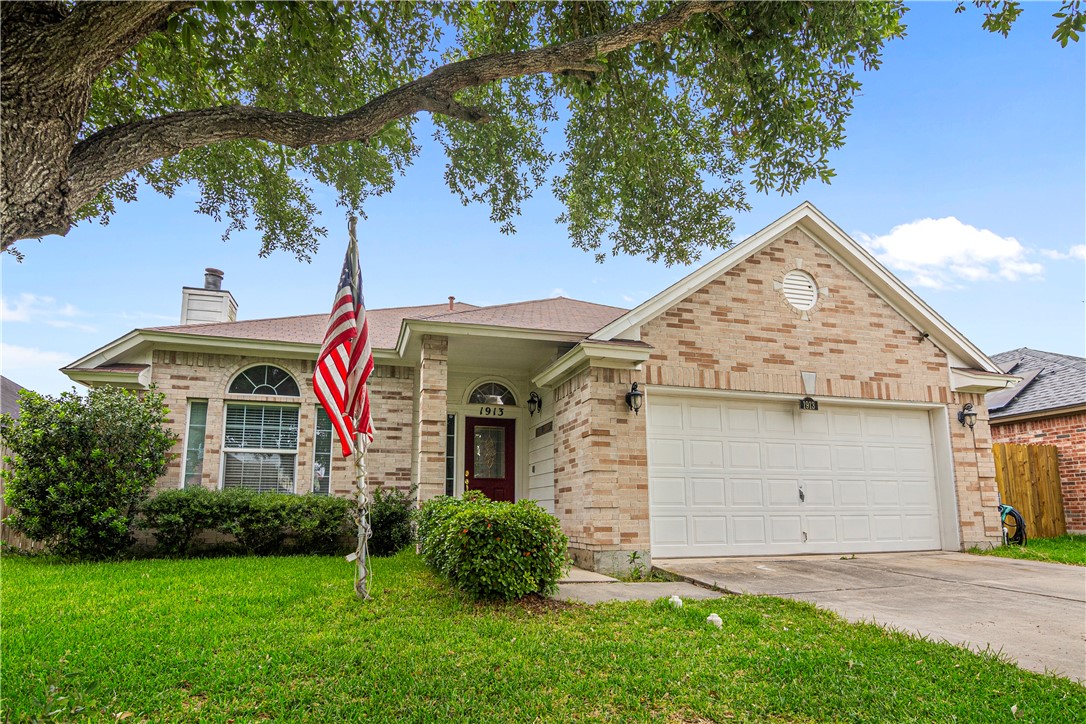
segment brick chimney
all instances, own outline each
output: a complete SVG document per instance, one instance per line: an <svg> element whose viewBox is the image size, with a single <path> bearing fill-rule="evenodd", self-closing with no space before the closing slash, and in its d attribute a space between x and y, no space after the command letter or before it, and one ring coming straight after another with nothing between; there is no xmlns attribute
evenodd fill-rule
<svg viewBox="0 0 1086 724"><path fill-rule="evenodd" d="M182 296L181 325L217 322L236 322L237 304L230 292L221 288L224 272L215 268L206 268L203 288L183 287Z"/></svg>

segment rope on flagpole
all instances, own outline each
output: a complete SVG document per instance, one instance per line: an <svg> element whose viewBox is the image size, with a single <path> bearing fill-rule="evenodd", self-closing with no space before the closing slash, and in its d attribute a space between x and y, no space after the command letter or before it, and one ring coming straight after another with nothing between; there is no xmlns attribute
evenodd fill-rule
<svg viewBox="0 0 1086 724"><path fill-rule="evenodd" d="M370 515L370 502L367 489L366 476L364 435L360 432L356 438L355 463L357 506L356 514L358 523L357 536L355 586L356 595L359 599L370 600L369 585L372 574L368 552L368 540L371 536Z"/></svg>

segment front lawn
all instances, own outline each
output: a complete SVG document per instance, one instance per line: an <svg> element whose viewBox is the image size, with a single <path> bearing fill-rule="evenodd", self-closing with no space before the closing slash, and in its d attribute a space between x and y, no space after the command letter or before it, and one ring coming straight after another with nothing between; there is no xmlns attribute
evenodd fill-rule
<svg viewBox="0 0 1086 724"><path fill-rule="evenodd" d="M1082 566L1086 566L1086 535L1077 535L1070 534L1052 538L1027 539L1027 546L1008 545L982 551L977 549L971 552L1002 557L1060 563Z"/></svg>
<svg viewBox="0 0 1086 724"><path fill-rule="evenodd" d="M64 721L80 706L97 719L124 720L291 721L644 721L1086 721L1086 689L1065 679L1026 672L994 658L865 625L853 625L804 603L738 595L673 609L664 602L574 606L535 599L527 604L473 604L435 580L412 552L374 562L376 600L361 604L353 598L350 566L338 558L239 558L70 565L8 556L0 563L3 720L17 722L53 711ZM719 612L725 623L720 631L704 623L709 612Z"/></svg>

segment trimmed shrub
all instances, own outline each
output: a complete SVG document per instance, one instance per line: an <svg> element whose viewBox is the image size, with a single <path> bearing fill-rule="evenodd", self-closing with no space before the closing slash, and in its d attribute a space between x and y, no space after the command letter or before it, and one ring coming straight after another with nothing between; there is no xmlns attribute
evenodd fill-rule
<svg viewBox="0 0 1086 724"><path fill-rule="evenodd" d="M351 512L355 505L354 501L337 497L322 495L306 495L304 496L284 496L293 499L288 506L287 527L294 538L293 547L297 552L319 554L335 554L345 549L345 540L351 529Z"/></svg>
<svg viewBox="0 0 1086 724"><path fill-rule="evenodd" d="M165 473L175 439L165 426L168 413L162 394L152 391L140 395L114 387L92 388L85 396L69 391L56 398L27 391L20 392L20 417L0 416L0 433L13 456L5 459L11 469L3 471L7 503L17 510L7 521L10 526L35 541L43 542L58 555L79 558L109 558L121 554L135 542L131 532L138 507L147 497L157 478Z"/></svg>
<svg viewBox="0 0 1086 724"><path fill-rule="evenodd" d="M370 509L371 536L368 546L369 553L376 556L387 556L396 554L414 541L414 533L412 527L412 519L415 507L415 498L416 488L412 487L408 493L394 488L386 490L378 488L374 493Z"/></svg>
<svg viewBox="0 0 1086 724"><path fill-rule="evenodd" d="M557 591L557 583L566 570L568 540L561 530L558 520L531 501L526 500L515 503L493 502L478 494L469 494L462 500L439 498L424 505L420 517L419 532L424 556L428 563L460 589L478 599L517 599L533 593L549 594Z"/></svg>
<svg viewBox="0 0 1086 724"><path fill-rule="evenodd" d="M201 487L187 489L164 491L144 502L141 508L143 518L141 528L153 530L159 552L172 556L181 556L189 552L192 542L201 531L218 529L222 517L221 494Z"/></svg>

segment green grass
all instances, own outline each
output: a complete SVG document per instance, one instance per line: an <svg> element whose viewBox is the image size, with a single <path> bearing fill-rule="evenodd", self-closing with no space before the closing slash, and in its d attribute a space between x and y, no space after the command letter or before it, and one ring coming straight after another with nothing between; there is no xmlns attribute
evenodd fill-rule
<svg viewBox="0 0 1086 724"><path fill-rule="evenodd" d="M1060 563L1082 566L1086 566L1086 535L1077 535L1070 534L1052 538L1027 539L1027 546L1008 545L982 551L978 549L971 551L978 554L1020 559Z"/></svg>
<svg viewBox="0 0 1086 724"><path fill-rule="evenodd" d="M91 719L138 721L505 721L895 721L1086 721L1086 689L1065 679L1025 672L996 658L863 625L853 625L807 604L771 598L733 596L674 609L663 602L573 606L534 599L524 604L475 604L448 590L410 553L374 562L374 600L362 604L353 598L350 566L338 558L238 558L75 565L9 556L0 561L2 615L0 684L4 721L21 721L56 710L58 719L70 721L76 708ZM714 610L725 619L721 631L704 623Z"/></svg>

